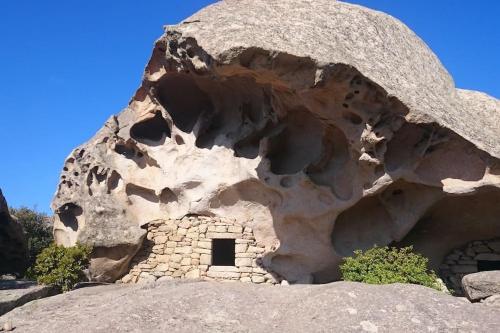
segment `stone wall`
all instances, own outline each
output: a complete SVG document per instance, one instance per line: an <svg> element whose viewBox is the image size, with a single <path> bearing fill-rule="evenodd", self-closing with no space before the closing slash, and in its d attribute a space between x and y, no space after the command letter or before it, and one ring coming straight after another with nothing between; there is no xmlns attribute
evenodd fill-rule
<svg viewBox="0 0 500 333"><path fill-rule="evenodd" d="M265 252L265 247L257 243L250 227L244 227L235 221L209 217L191 216L176 220L156 220L147 225L147 236L141 249L132 261L130 272L122 278L122 282L131 283L179 278L213 280L223 280L275 284L281 282L280 277L264 268L261 259ZM235 239L235 266L218 266L212 265L212 255L213 239Z"/></svg>
<svg viewBox="0 0 500 333"><path fill-rule="evenodd" d="M461 249L456 249L446 256L440 267L440 276L446 284L449 289L453 291L455 295L463 295L461 283L462 277L468 274L479 272L478 261L482 260L487 261L500 261L500 239L491 239L493 240L475 241L471 242Z"/></svg>

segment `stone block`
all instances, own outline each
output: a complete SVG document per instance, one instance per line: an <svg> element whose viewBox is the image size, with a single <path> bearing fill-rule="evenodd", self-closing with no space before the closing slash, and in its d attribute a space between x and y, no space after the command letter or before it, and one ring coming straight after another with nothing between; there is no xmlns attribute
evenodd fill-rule
<svg viewBox="0 0 500 333"><path fill-rule="evenodd" d="M228 239L236 239L240 236L239 234L231 233L225 233L211 232L207 232L207 233L206 237L211 239L215 238Z"/></svg>
<svg viewBox="0 0 500 333"><path fill-rule="evenodd" d="M227 231L231 233L241 233L239 234L243 233L243 228L240 226L228 226Z"/></svg>
<svg viewBox="0 0 500 333"><path fill-rule="evenodd" d="M180 263L176 262L170 262L169 265L169 270L175 271L176 270L180 269L181 266Z"/></svg>
<svg viewBox="0 0 500 333"><path fill-rule="evenodd" d="M189 233L189 231L186 235L186 238L191 238L189 239L197 240L199 238L198 233L193 232Z"/></svg>
<svg viewBox="0 0 500 333"><path fill-rule="evenodd" d="M488 246L481 244L479 245L477 245L473 246L473 250L477 253L490 253L491 251L491 250Z"/></svg>
<svg viewBox="0 0 500 333"><path fill-rule="evenodd" d="M167 238L172 241L179 242L183 240L184 236L180 235L172 235Z"/></svg>
<svg viewBox="0 0 500 333"><path fill-rule="evenodd" d="M179 263L180 263L183 257L182 255L178 254L174 254L170 256L170 262Z"/></svg>
<svg viewBox="0 0 500 333"><path fill-rule="evenodd" d="M199 225L198 229L200 233L205 233L207 231L208 227L206 224L203 224Z"/></svg>
<svg viewBox="0 0 500 333"><path fill-rule="evenodd" d="M472 257L474 257L476 255L475 251L471 248L467 248L465 252L466 255Z"/></svg>
<svg viewBox="0 0 500 333"><path fill-rule="evenodd" d="M248 245L246 244L236 244L235 247L235 252L238 253L245 253L248 247Z"/></svg>
<svg viewBox="0 0 500 333"><path fill-rule="evenodd" d="M192 222L187 219L182 219L181 223L178 224L179 228L188 229L192 227Z"/></svg>
<svg viewBox="0 0 500 333"><path fill-rule="evenodd" d="M235 256L237 258L254 258L258 255L255 253L236 253Z"/></svg>
<svg viewBox="0 0 500 333"><path fill-rule="evenodd" d="M451 271L454 273L474 273L478 271L477 269L477 265L456 265L451 267Z"/></svg>
<svg viewBox="0 0 500 333"><path fill-rule="evenodd" d="M494 241L492 242L488 242L488 247L492 249L494 251L500 253L500 241Z"/></svg>
<svg viewBox="0 0 500 333"><path fill-rule="evenodd" d="M159 237L155 237L154 240L155 244L163 244L167 242L168 238L168 236L157 236Z"/></svg>
<svg viewBox="0 0 500 333"><path fill-rule="evenodd" d="M171 276L174 278L178 278L182 277L183 273L182 271L176 270L178 271L174 271Z"/></svg>
<svg viewBox="0 0 500 333"><path fill-rule="evenodd" d="M197 247L199 248L210 249L212 245L210 241L198 241Z"/></svg>
<svg viewBox="0 0 500 333"><path fill-rule="evenodd" d="M212 278L227 279L239 279L240 277L240 273L236 272L218 271L213 271L209 270L207 273L207 276Z"/></svg>
<svg viewBox="0 0 500 333"><path fill-rule="evenodd" d="M201 254L211 254L211 250L209 249L195 248L193 251L193 252Z"/></svg>
<svg viewBox="0 0 500 333"><path fill-rule="evenodd" d="M185 276L186 278L191 279L196 279L200 278L200 270L198 269L194 269L189 271L185 274Z"/></svg>
<svg viewBox="0 0 500 333"><path fill-rule="evenodd" d="M227 227L225 226L216 226L215 231L215 232L220 233L226 233L227 231Z"/></svg>
<svg viewBox="0 0 500 333"><path fill-rule="evenodd" d="M194 251L193 250L190 246L185 246L183 247L176 247L174 251L174 253L183 254L190 254Z"/></svg>
<svg viewBox="0 0 500 333"><path fill-rule="evenodd" d="M158 255L157 258L156 258L159 263L165 263L169 262L170 258L170 256L168 255Z"/></svg>
<svg viewBox="0 0 500 333"><path fill-rule="evenodd" d="M500 254L492 253L481 253L475 256L476 261L477 260L495 261L500 261Z"/></svg>
<svg viewBox="0 0 500 333"><path fill-rule="evenodd" d="M252 273L253 269L252 267L242 266L240 267L238 267L238 271L242 273Z"/></svg>
<svg viewBox="0 0 500 333"><path fill-rule="evenodd" d="M182 267L183 266L190 266L191 264L191 258L183 258L180 263Z"/></svg>
<svg viewBox="0 0 500 333"><path fill-rule="evenodd" d="M252 253L256 253L260 254L265 252L265 249L263 248L258 247L254 246L249 246L249 247L247 251L247 252Z"/></svg>
<svg viewBox="0 0 500 333"><path fill-rule="evenodd" d="M124 283L129 283L133 280L132 279L133 276L129 274L126 274L126 275L122 277L121 281Z"/></svg>
<svg viewBox="0 0 500 333"><path fill-rule="evenodd" d="M252 281L250 277L242 277L241 276L240 281L246 283L251 283Z"/></svg>
<svg viewBox="0 0 500 333"><path fill-rule="evenodd" d="M158 266L154 269L157 271L164 272L169 270L169 265L165 263L164 263L157 265Z"/></svg>
<svg viewBox="0 0 500 333"><path fill-rule="evenodd" d="M207 254L201 254L200 259L200 264L203 265L210 265L211 263L211 255Z"/></svg>
<svg viewBox="0 0 500 333"><path fill-rule="evenodd" d="M179 228L177 231L177 235L180 235L185 236L187 233L187 229L183 228Z"/></svg>
<svg viewBox="0 0 500 333"><path fill-rule="evenodd" d="M236 244L253 244L254 242L255 241L241 238L237 238L235 241Z"/></svg>
<svg viewBox="0 0 500 333"><path fill-rule="evenodd" d="M238 268L234 266L211 266L209 269L209 271L218 272L239 272Z"/></svg>
<svg viewBox="0 0 500 333"><path fill-rule="evenodd" d="M252 259L250 258L236 258L235 261L235 265L239 267L240 266L244 266L251 267L252 265Z"/></svg>
<svg viewBox="0 0 500 333"><path fill-rule="evenodd" d="M265 282L265 278L262 276L257 276L255 275L251 277L252 282L255 283L263 283Z"/></svg>

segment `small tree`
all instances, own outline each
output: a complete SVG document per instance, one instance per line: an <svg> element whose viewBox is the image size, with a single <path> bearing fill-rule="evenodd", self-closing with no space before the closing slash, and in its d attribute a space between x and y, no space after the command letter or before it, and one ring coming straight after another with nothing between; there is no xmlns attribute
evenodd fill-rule
<svg viewBox="0 0 500 333"><path fill-rule="evenodd" d="M51 244L53 240L51 218L45 214L26 207L22 207L18 208L9 208L11 215L15 216L23 227L26 234L28 253L28 259L29 267L33 265L39 253Z"/></svg>
<svg viewBox="0 0 500 333"><path fill-rule="evenodd" d="M35 265L30 270L30 274L36 277L38 282L44 284L51 284L65 292L70 290L76 283L87 280L83 271L88 267L91 248L87 246L79 245L72 247L67 247L59 246L53 243L42 251L37 257Z"/></svg>
<svg viewBox="0 0 500 333"><path fill-rule="evenodd" d="M414 253L412 247L397 248L384 246L386 247L375 247L364 252L360 250L355 251L353 257L345 258L343 263L340 267L342 278L347 281L353 281L374 284L407 283L422 285L439 290L442 288L437 281L437 277L434 272L428 269L428 259L417 253Z"/></svg>

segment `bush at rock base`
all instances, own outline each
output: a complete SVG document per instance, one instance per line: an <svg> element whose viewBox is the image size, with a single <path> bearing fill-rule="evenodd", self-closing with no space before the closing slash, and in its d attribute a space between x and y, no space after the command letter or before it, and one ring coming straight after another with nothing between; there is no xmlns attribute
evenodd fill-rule
<svg viewBox="0 0 500 333"><path fill-rule="evenodd" d="M35 277L39 283L46 284L50 284L63 291L69 291L77 283L86 280L84 270L88 267L91 250L90 247L77 244L76 246L67 248L53 244L43 250L38 256L35 264L30 270L30 275Z"/></svg>
<svg viewBox="0 0 500 333"><path fill-rule="evenodd" d="M421 285L439 290L442 289L437 281L437 277L434 272L427 268L428 259L417 253L414 253L412 247L397 248L393 247L376 247L363 251L359 250L355 251L353 257L345 258L340 267L343 280L375 284L408 283Z"/></svg>

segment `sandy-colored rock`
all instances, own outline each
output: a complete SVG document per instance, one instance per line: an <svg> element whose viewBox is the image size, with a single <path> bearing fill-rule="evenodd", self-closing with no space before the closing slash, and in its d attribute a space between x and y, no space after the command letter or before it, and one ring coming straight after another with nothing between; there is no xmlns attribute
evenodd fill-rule
<svg viewBox="0 0 500 333"><path fill-rule="evenodd" d="M0 275L5 274L15 274L21 276L24 274L28 264L28 256L26 239L22 225L18 222L16 218L10 215L7 203L0 188Z"/></svg>
<svg viewBox="0 0 500 333"><path fill-rule="evenodd" d="M111 118L91 140L73 151L67 158L53 205L56 214L55 237L59 244L89 243L96 247L90 273L97 279L112 280L126 273L128 264L143 242L146 226L166 218L181 219L186 232L171 241L179 242L188 235L192 215L235 219L243 229L214 225L190 234L210 238L237 238L241 230L252 229L259 248L248 247L263 254L263 264L289 281L328 282L339 278L338 263L355 250L393 243L410 244L429 257L435 269L452 249L474 240L499 237L500 157L500 104L497 99L478 92L460 90L432 51L405 25L391 16L355 5L327 0L226 0L210 6L177 25L166 27L166 32L156 43L141 85L125 110ZM211 254L209 249L180 247L172 251L179 254L200 253ZM200 263L209 265L202 255Z"/></svg>

